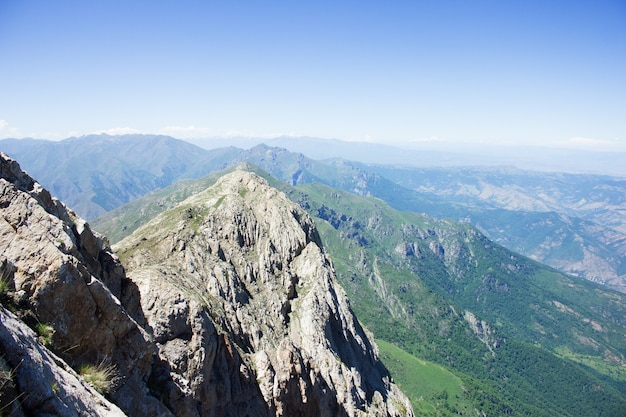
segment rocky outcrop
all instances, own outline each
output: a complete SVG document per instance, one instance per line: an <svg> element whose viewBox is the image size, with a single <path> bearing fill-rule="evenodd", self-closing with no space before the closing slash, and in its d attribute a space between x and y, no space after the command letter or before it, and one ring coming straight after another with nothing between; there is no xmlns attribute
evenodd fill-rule
<svg viewBox="0 0 626 417"><path fill-rule="evenodd" d="M244 387L255 386L264 406L255 409L276 416L306 416L411 415L410 404L393 383L377 356L376 347L354 317L344 292L336 283L331 263L323 251L314 224L307 214L255 174L239 170L222 178L211 188L186 200L175 209L162 214L115 247L128 269L128 277L139 286L140 302L149 327L153 329L161 360L170 366L168 370L179 392L193 392L191 397L223 407L223 401L248 396L246 404L255 399ZM189 411L185 415L198 415L187 397L169 398L169 407ZM234 375L216 357L227 353L239 366ZM216 393L215 380L224 381L224 374L230 374L228 389Z"/></svg>
<svg viewBox="0 0 626 417"><path fill-rule="evenodd" d="M12 291L10 302L21 319L32 326L43 324L53 329L50 344L54 351L76 370L85 365L95 365L106 362L115 369L117 384L111 389L110 398L129 415L171 415L168 409L157 399L147 394L146 382L151 373L152 363L156 348L150 336L132 317L120 302L120 298L130 298L137 288L125 277L123 268L102 237L92 232L87 224L20 169L17 162L2 154L0 158L0 260L3 278ZM26 386L22 386L22 397L32 396ZM135 316L141 316L140 311L135 311Z"/></svg>
<svg viewBox="0 0 626 417"><path fill-rule="evenodd" d="M0 306L0 409L2 415L18 416L39 415L50 415L66 417L93 416L125 416L119 408L107 400L80 377L61 359L41 345L36 334L12 313Z"/></svg>
<svg viewBox="0 0 626 417"><path fill-rule="evenodd" d="M4 154L0 158L0 302L0 378L0 406L16 415L131 415L135 416L316 415L412 415L410 404L393 383L377 356L376 348L353 315L343 291L335 284L333 268L322 249L311 219L258 176L238 171L156 219L122 243L118 252L127 264L128 273L103 238L90 230L89 226L20 169L19 165ZM112 375L103 398L76 371L83 365L106 364ZM37 337L31 329L42 326L48 334Z"/></svg>

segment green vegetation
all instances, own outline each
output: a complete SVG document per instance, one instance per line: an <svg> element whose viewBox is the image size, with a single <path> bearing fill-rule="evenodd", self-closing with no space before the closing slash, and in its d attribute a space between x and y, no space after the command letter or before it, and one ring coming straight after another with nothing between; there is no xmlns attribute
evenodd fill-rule
<svg viewBox="0 0 626 417"><path fill-rule="evenodd" d="M13 274L13 268L12 264L5 259L4 261L0 262L0 303L6 306L13 304L12 293L14 291Z"/></svg>
<svg viewBox="0 0 626 417"><path fill-rule="evenodd" d="M4 263L0 263L0 302L3 306L11 311L16 312L16 302L14 296L15 289L12 275L9 273L11 266Z"/></svg>
<svg viewBox="0 0 626 417"><path fill-rule="evenodd" d="M24 394L24 392L18 394L13 380L16 369L13 369L6 361L4 356L0 356L0 416L9 416L14 415L12 411L16 401L19 401Z"/></svg>
<svg viewBox="0 0 626 417"><path fill-rule="evenodd" d="M225 197L226 196L221 196L214 205L213 207L217 209L222 203Z"/></svg>
<svg viewBox="0 0 626 417"><path fill-rule="evenodd" d="M461 378L440 365L417 358L394 345L379 339L377 343L380 349L380 356L397 384L410 399L416 415L421 416L475 415L475 410L471 402L466 399L466 389Z"/></svg>
<svg viewBox="0 0 626 417"><path fill-rule="evenodd" d="M43 323L38 322L35 326L35 331L38 336L42 344L47 347L52 347L52 338L54 334L54 328L50 325Z"/></svg>
<svg viewBox="0 0 626 417"><path fill-rule="evenodd" d="M108 394L113 388L116 382L117 376L117 371L114 365L110 364L107 364L103 361L96 365L88 364L82 365L79 370L79 375L98 392L104 395Z"/></svg>
<svg viewBox="0 0 626 417"><path fill-rule="evenodd" d="M0 279L0 295L5 296L8 292L10 283L9 280L2 278L4 279Z"/></svg>
<svg viewBox="0 0 626 417"><path fill-rule="evenodd" d="M573 361L592 369L599 374L607 377L620 383L617 387L623 387L626 391L626 367L614 358L605 358L593 355L587 355L574 353L566 346L555 348L555 353L559 356Z"/></svg>
<svg viewBox="0 0 626 417"><path fill-rule="evenodd" d="M12 380L12 370L11 370L3 356L0 356L0 388L3 388L5 385L9 384Z"/></svg>

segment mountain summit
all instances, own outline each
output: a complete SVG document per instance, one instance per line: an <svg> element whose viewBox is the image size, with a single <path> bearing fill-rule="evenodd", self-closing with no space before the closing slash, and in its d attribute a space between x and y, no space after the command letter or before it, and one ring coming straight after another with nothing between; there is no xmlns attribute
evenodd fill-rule
<svg viewBox="0 0 626 417"><path fill-rule="evenodd" d="M175 208L160 215L117 245L116 251L124 260L129 278L138 285L148 326L153 329L160 357L172 366L171 373L182 392L192 392L221 408L233 401L242 413L255 414L262 404L269 415L353 416L362 415L407 415L410 404L391 382L389 375L377 356L376 347L361 327L351 311L344 291L336 284L332 265L323 251L316 228L308 215L258 175L243 171L236 171L219 179L214 186L189 198ZM235 388L229 393L222 392L225 384ZM185 407L177 402L175 408Z"/></svg>
<svg viewBox="0 0 626 417"><path fill-rule="evenodd" d="M344 292L336 283L333 267L320 244L318 233L310 217L256 174L237 171L146 224L118 245L119 260L103 238L19 168L16 162L2 154L0 169L2 222L0 246L2 280L0 338L0 407L16 415L50 414L68 416L88 415L213 416L237 415L260 416L388 416L413 415L409 401L395 385L379 359L376 346L353 315ZM94 367L105 372L104 385L93 380Z"/></svg>

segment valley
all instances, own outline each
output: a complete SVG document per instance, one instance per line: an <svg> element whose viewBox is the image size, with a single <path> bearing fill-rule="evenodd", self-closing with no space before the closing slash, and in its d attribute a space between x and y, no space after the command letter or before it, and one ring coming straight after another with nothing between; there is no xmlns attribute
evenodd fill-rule
<svg viewBox="0 0 626 417"><path fill-rule="evenodd" d="M293 188L258 171L315 217L325 248L332 258L339 282L346 289L358 318L384 343L392 343L408 353L393 352L407 365L417 358L445 366L444 381L461 380L466 393L464 397L448 397L450 410L481 408L496 414L511 412L536 415L577 415L571 408L571 395L589 384L605 384L605 377L614 380L601 392L618 400L611 407L621 407L618 392L625 387L624 364L623 319L626 307L622 296L587 281L571 278L504 249L467 224L439 220L413 213L395 211L378 199L357 196L321 185L304 185ZM144 208L175 205L170 193L194 193L192 182L184 182L141 199L129 206L110 213L111 220L101 226L113 235L147 220L150 216L137 216ZM436 398L424 402L418 390L412 398L414 409L428 412ZM590 412L598 400L587 398L576 405L580 415ZM410 376L399 374L399 385L415 386ZM215 181L215 176L196 181L198 190ZM541 390L534 384L537 379L544 379ZM542 364L526 370L526 362ZM246 169L258 170L249 164Z"/></svg>
<svg viewBox="0 0 626 417"><path fill-rule="evenodd" d="M319 162L288 150L260 145L250 149L222 148L211 150L192 148L194 155L190 160L178 141L165 137L90 137L58 144L32 142L8 144L25 158L24 169L36 173L48 146L57 147L56 156L71 155L76 141L93 141L93 150L82 148L81 159L102 158L90 165L96 174L84 175L86 168L59 170L60 183L76 186L55 188L95 217L89 223L112 243L133 281L141 282L141 277L171 250L163 247L156 256L147 252L171 240L172 232L163 217L167 211L171 219L184 222L187 235L180 247L191 245L210 207L220 208L225 199L200 197L235 172L248 172L261 177L307 213L315 224L321 250L329 257L336 279L346 293L358 321L374 335L380 347L380 355L398 386L408 395L416 415L518 415L573 416L626 414L625 295L608 288L624 291L624 182L618 178L587 175L536 173L511 169L419 168L373 165L334 159ZM181 266L195 273L206 268L187 256L170 260L157 268L174 277ZM94 181L97 177L119 169L106 161L120 154L124 180ZM224 245L201 241L223 261L230 258ZM245 275L242 260L230 261L239 277ZM190 281L183 285L185 293L198 293L197 283ZM237 296L218 308L227 311L243 299ZM218 221L225 226L239 215L234 212ZM28 161L33 145L39 146L36 161ZM94 153L104 142L110 149L98 157ZM151 178L146 188L136 189L142 178ZM125 188L118 200L106 198ZM273 335L275 325L261 332ZM43 175L50 184L59 179ZM208 310L219 307L210 300ZM127 147L134 147L131 160ZM225 236L217 241L233 240Z"/></svg>
<svg viewBox="0 0 626 417"><path fill-rule="evenodd" d="M185 178L197 178L245 161L255 164L277 178L290 184L321 183L350 192L381 198L395 208L470 223L501 245L567 273L601 283L622 292L626 291L626 201L626 184L622 178L587 174L570 174L530 171L501 167L485 168L467 167L431 168L366 164L339 159L313 160L302 154L260 144L248 150L228 147L207 150L167 136L103 136L80 137L60 142L28 140L24 141L0 140L0 148L13 155L52 192L88 219L92 220L115 208L149 192ZM345 143L336 154L345 154L349 148ZM49 164L56 164L56 170L48 169Z"/></svg>

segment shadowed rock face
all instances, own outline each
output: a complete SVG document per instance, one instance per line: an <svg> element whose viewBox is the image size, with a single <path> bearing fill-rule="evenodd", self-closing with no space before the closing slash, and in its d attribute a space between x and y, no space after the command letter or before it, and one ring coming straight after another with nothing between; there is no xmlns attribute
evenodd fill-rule
<svg viewBox="0 0 626 417"><path fill-rule="evenodd" d="M150 374L156 348L149 335L129 314L119 301L124 292L133 293L137 287L126 279L123 268L102 237L92 233L88 225L21 170L18 164L3 154L0 158L0 262L2 274L12 291L5 304L10 304L19 317L30 324L43 323L52 327L54 331L51 340L52 349L74 369L86 364L107 363L116 368L117 382L111 389L110 399L128 413L134 415L170 415L169 411L160 401L148 395L145 382ZM44 395L32 390L30 384L19 379L20 373L14 373L18 379L15 383L22 399ZM25 413L47 412L44 404L21 401ZM47 383L48 390L60 381L56 376L42 371L42 376L51 378ZM56 370L56 365L42 360L38 365ZM9 368L13 370L21 368L20 363L8 363ZM11 343L3 338L2 345L6 349ZM136 317L142 316L140 311L134 311Z"/></svg>
<svg viewBox="0 0 626 417"><path fill-rule="evenodd" d="M103 238L19 168L18 163L3 155L0 159L0 272L8 287L0 300L16 314L1 309L0 353L30 351L31 356L5 355L2 367L7 369L7 394L19 397L11 406L16 416L56 412L55 404L67 411L58 415L112 415L124 413L135 416L312 415L412 415L410 404L391 382L377 356L376 348L354 318L342 289L335 285L333 268L323 252L312 220L259 177L249 173L236 172L148 224L119 245L117 251L127 265L128 273ZM106 400L89 388L71 368L104 362L113 366L117 372ZM24 324L46 323L52 327L51 353ZM19 369L28 369L40 376L40 384L32 385Z"/></svg>
<svg viewBox="0 0 626 417"><path fill-rule="evenodd" d="M36 334L12 313L0 306L0 366L2 374L0 378L0 408L4 415L17 416L46 414L66 417L75 417L87 415L98 416L125 416L119 408L108 401L81 378L63 361L43 346L38 340Z"/></svg>

